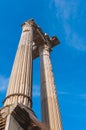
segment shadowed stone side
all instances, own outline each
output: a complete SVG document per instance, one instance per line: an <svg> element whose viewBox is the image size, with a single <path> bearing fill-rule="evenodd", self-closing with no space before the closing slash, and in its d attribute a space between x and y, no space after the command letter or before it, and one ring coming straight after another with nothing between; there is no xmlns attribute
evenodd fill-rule
<svg viewBox="0 0 86 130"><path fill-rule="evenodd" d="M59 39L55 36L54 36L50 38L49 35L43 33L40 27L35 23L33 19L30 20L22 24L22 32L19 44L15 58L15 59L12 70L9 83L7 92L6 97L4 101L4 106L0 111L0 130L62 130L59 108L57 100L55 87L54 80L50 58L50 52L53 47L59 44ZM32 60L38 57L39 57L40 54L41 68L41 99L42 113L42 117L43 123L40 123L32 110Z"/></svg>
<svg viewBox="0 0 86 130"><path fill-rule="evenodd" d="M52 71L52 67L50 59L50 49L48 45L43 45L45 46L41 46L39 49L40 55L41 73L41 98L42 114L42 121L46 124L48 125L46 126L50 126L50 129L53 130L62 130L62 128L60 116L59 108L57 99L56 90L55 86L53 73Z"/></svg>

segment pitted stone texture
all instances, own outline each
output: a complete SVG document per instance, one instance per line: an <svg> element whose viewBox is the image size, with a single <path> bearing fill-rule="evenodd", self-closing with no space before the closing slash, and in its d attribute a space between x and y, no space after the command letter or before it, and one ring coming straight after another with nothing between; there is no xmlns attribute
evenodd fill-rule
<svg viewBox="0 0 86 130"><path fill-rule="evenodd" d="M62 130L62 127L61 122L59 109L57 97L56 93L56 89L54 81L54 75L53 77L52 67L50 59L50 48L46 45L43 46L39 48L40 56L41 72L41 98L42 114L42 118L43 122L49 126L50 126L50 129L53 130Z"/></svg>
<svg viewBox="0 0 86 130"><path fill-rule="evenodd" d="M31 103L32 91L32 87L31 89L32 85L32 52L33 36L33 31L31 25L24 24L22 28L23 28L22 34L20 40L18 48L15 59L12 71L7 92L7 97L4 103L4 106L14 104L21 103L27 106L31 107Z"/></svg>

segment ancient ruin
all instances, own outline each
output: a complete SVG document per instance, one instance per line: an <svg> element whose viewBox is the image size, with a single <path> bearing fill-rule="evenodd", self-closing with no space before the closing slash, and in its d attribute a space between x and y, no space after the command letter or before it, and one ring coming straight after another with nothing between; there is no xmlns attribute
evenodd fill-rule
<svg viewBox="0 0 86 130"><path fill-rule="evenodd" d="M7 92L6 97L4 101L4 106L0 110L0 130L62 130L62 126L60 117L60 113L58 103L55 85L54 80L50 58L50 53L53 47L59 44L59 42L58 38L54 36L50 38L49 35L45 34L41 29L34 21L33 19L30 20L22 24L22 32L15 59L12 70L9 83ZM32 108L32 61L38 57L40 57L40 61L41 83L40 88L41 86L41 99L42 117L42 122L39 122Z"/></svg>

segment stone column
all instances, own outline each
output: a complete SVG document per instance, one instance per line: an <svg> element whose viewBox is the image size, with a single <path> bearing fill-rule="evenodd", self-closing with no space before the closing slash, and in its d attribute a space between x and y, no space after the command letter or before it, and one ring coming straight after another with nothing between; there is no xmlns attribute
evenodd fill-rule
<svg viewBox="0 0 86 130"><path fill-rule="evenodd" d="M32 25L31 25L27 22L25 22L22 26L22 32L19 44L16 55L11 75L8 88L6 98L4 104L4 106L13 104L17 103L21 103L27 106L31 107L31 103L32 91L31 92L32 88L31 89L32 85L31 83L32 79L32 52L33 36L33 29Z"/></svg>
<svg viewBox="0 0 86 130"><path fill-rule="evenodd" d="M40 56L41 72L41 99L42 115L42 119L43 123L44 123L49 126L51 130L62 130L62 127L61 122L59 109L58 102L56 94L56 90L54 80L52 69L52 67L50 59L50 48L46 45L42 46L39 49Z"/></svg>

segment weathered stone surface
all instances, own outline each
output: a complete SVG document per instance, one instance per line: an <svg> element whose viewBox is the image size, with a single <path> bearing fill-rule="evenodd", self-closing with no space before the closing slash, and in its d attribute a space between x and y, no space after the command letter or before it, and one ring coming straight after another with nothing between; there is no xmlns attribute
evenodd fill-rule
<svg viewBox="0 0 86 130"><path fill-rule="evenodd" d="M41 73L41 98L42 114L42 118L43 122L49 126L50 126L50 129L53 130L62 130L62 128L59 109L56 93L56 89L55 86L53 73L52 71L52 67L50 59L50 49L48 45L43 45L45 46L41 46L39 49L40 55Z"/></svg>
<svg viewBox="0 0 86 130"><path fill-rule="evenodd" d="M32 110L24 105L20 104L19 104L12 106L8 107L9 113L6 108L4 108L4 112L2 109L3 112L1 112L0 110L0 130L50 130L46 128L42 123L37 120L37 118ZM8 114L4 117L3 118L3 113L4 113Z"/></svg>
<svg viewBox="0 0 86 130"><path fill-rule="evenodd" d="M14 116L10 115L7 117L5 130L24 130L19 124L13 117Z"/></svg>
<svg viewBox="0 0 86 130"><path fill-rule="evenodd" d="M49 54L52 48L57 45L59 44L59 39L54 36L50 38L47 34L44 34L39 26L35 23L33 19L22 24L22 32L20 40L15 59L10 79L6 97L4 101L4 106L5 107L0 110L0 130L45 130L49 130L49 127L48 128L43 124L38 121L33 111L31 110L32 106L32 60L36 58L40 55L41 65L41 95L42 113L43 123L44 123L51 128L50 130L62 130L60 117L59 108L58 106L56 94L54 80Z"/></svg>
<svg viewBox="0 0 86 130"><path fill-rule="evenodd" d="M32 87L31 89L32 85L32 49L33 37L33 33L32 26L28 24L29 25L25 24L22 27L23 29L20 40L18 48L15 59L11 75L8 88L6 98L4 102L4 106L10 105L13 104L21 103L29 107L31 107L31 103L32 91L31 93Z"/></svg>

